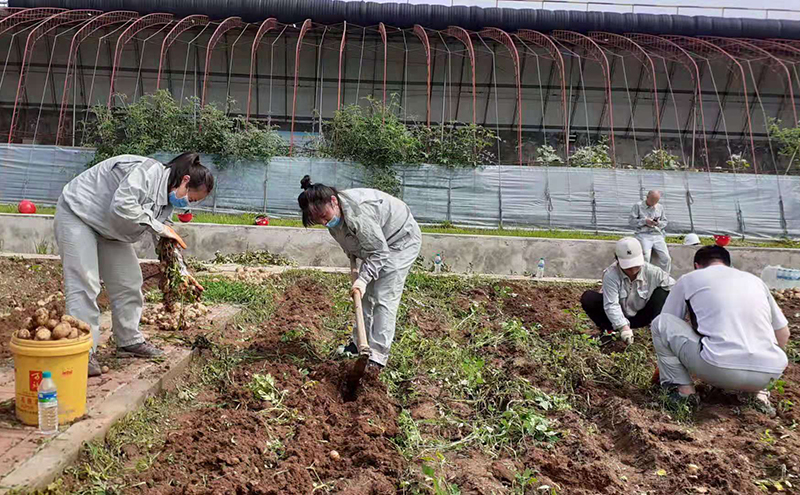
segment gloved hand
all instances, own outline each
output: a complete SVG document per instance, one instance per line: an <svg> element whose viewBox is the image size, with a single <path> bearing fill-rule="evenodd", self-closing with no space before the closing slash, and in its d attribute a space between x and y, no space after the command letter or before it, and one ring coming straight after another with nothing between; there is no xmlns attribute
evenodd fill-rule
<svg viewBox="0 0 800 495"><path fill-rule="evenodd" d="M355 295L357 291L359 298L363 298L366 288L366 284L363 280L359 278L353 284L351 290L351 294Z"/></svg>
<svg viewBox="0 0 800 495"><path fill-rule="evenodd" d="M174 229L168 225L164 225L164 230L161 235L164 237L172 239L176 241L179 246L183 249L187 249L187 245Z"/></svg>
<svg viewBox="0 0 800 495"><path fill-rule="evenodd" d="M633 332L628 325L621 329L620 333L620 337L622 341L626 343L626 345L631 345L634 341L634 336Z"/></svg>

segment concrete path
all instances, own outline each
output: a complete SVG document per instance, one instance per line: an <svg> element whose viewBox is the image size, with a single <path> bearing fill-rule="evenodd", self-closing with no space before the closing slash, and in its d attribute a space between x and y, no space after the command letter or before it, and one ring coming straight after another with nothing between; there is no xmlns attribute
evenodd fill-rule
<svg viewBox="0 0 800 495"><path fill-rule="evenodd" d="M183 373L190 363L193 354L190 349L167 344L159 346L165 351L165 357L157 362L137 359L123 359L120 369L113 369L99 377L89 378L87 393L87 413L85 417L74 422L50 439L39 434L36 428L23 425L16 419L14 411L14 370L11 362L0 366L0 470L0 494L8 493L12 488L43 489L60 475L63 469L74 463L79 456L84 443L103 438L114 423L126 414L135 410L149 397L163 391ZM210 306L205 324L223 325L237 313L239 309L229 306ZM111 313L104 313L101 318L101 346L107 345L110 335ZM160 342L158 335L165 333L143 327L144 333L156 343ZM113 350L99 348L98 355L113 354Z"/></svg>

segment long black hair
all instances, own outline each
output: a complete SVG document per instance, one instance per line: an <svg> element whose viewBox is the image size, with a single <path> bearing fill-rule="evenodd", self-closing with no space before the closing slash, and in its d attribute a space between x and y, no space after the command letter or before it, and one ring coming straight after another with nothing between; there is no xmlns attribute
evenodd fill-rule
<svg viewBox="0 0 800 495"><path fill-rule="evenodd" d="M314 224L313 215L326 206L331 203L331 198L335 196L340 204L341 202L337 189L323 184L312 184L311 179L309 175L305 175L300 181L300 185L303 190L298 197L298 204L302 211L302 219L304 227L309 227Z"/></svg>
<svg viewBox="0 0 800 495"><path fill-rule="evenodd" d="M188 188L197 189L205 188L206 192L210 194L214 187L214 179L213 175L209 169L200 163L200 154L192 152L185 152L172 159L169 163L165 165L170 171L168 183L168 191L180 186L183 177L187 175L191 178L188 183Z"/></svg>

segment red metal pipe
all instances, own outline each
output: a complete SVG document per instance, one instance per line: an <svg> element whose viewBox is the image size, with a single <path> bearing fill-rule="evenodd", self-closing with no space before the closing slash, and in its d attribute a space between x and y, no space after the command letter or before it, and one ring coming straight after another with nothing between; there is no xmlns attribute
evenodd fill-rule
<svg viewBox="0 0 800 495"><path fill-rule="evenodd" d="M346 20L343 24L343 31L339 51L338 75L337 86L337 111L341 109L341 90L342 70L343 54L345 49L346 43L346 29L347 25Z"/></svg>
<svg viewBox="0 0 800 495"><path fill-rule="evenodd" d="M426 57L427 72L426 87L427 91L426 108L427 106L426 115L427 127L430 128L431 116L431 50L428 36L426 30L418 24L416 24L413 29L414 34L419 38L424 48Z"/></svg>
<svg viewBox="0 0 800 495"><path fill-rule="evenodd" d="M297 98L297 94L300 60L300 52L303 38L311 26L311 19L306 19L303 24L300 31L296 47L293 98L290 135L290 143L289 156L292 156L294 141L294 132Z"/></svg>
<svg viewBox="0 0 800 495"><path fill-rule="evenodd" d="M274 18L269 18L262 22L256 34L252 45L251 52L250 71L248 85L248 97L247 104L246 121L249 121L251 105L253 73L256 63L258 48L262 38L269 31L277 27L277 20Z"/></svg>
<svg viewBox="0 0 800 495"><path fill-rule="evenodd" d="M64 129L66 109L68 102L68 96L71 85L70 72L75 60L77 51L81 43L100 28L119 23L127 22L138 17L139 13L132 11L113 11L102 14L90 20L76 32L71 41L66 68L64 85L62 94L56 138L56 145L60 145L60 140L64 137L65 129Z"/></svg>
<svg viewBox="0 0 800 495"><path fill-rule="evenodd" d="M474 47L469 32L462 28L457 26L449 26L444 32L446 34L455 38L462 42L466 47L470 61L471 67L472 97L472 118L473 124L477 124L476 111L477 102L476 93L476 79L475 56Z"/></svg>
<svg viewBox="0 0 800 495"><path fill-rule="evenodd" d="M518 148L518 164L523 166L522 151L522 97L519 55L516 46L510 36L504 31L498 28L486 28L480 31L479 36L486 37L492 39L497 42L505 45L511 55L512 60L514 64L515 77L517 90Z"/></svg>
<svg viewBox="0 0 800 495"><path fill-rule="evenodd" d="M27 64L37 41L42 37L52 30L62 25L78 22L84 22L101 13L97 10L68 10L66 11L61 11L44 19L32 29L27 38L20 69L19 80L12 113L8 142L12 144L18 116L18 109L23 92L25 81ZM18 14L26 13L23 11Z"/></svg>
<svg viewBox="0 0 800 495"><path fill-rule="evenodd" d="M201 15L192 15L184 18L177 22L164 39L161 46L156 88L160 90L160 84L164 57L171 46L182 33L196 26L204 26L208 24L209 20L207 16Z"/></svg>
<svg viewBox="0 0 800 495"><path fill-rule="evenodd" d="M240 17L230 17L221 22L210 38L206 51L203 84L201 100L201 108L205 106L206 102L208 78L211 60L214 48L223 35L228 31L232 29L245 26Z"/></svg>

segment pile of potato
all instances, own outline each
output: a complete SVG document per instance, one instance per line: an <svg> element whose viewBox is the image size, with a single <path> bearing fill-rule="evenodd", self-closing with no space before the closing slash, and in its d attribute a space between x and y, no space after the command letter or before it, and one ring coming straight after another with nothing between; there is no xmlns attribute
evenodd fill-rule
<svg viewBox="0 0 800 495"><path fill-rule="evenodd" d="M55 309L48 311L45 307L41 307L36 310L33 317L27 318L23 328L16 331L16 338L23 339L41 341L53 341L65 339L75 339L79 337L83 334L88 334L91 330L88 324L70 315L63 315L59 317L58 313Z"/></svg>
<svg viewBox="0 0 800 495"><path fill-rule="evenodd" d="M192 322L201 317L205 316L209 311L206 306L199 302L197 303L188 304L184 307L181 303L174 303L171 312L166 311L162 303L151 308L146 308L140 322L146 325L155 325L161 330L173 331L180 330L185 326L186 322Z"/></svg>
<svg viewBox="0 0 800 495"><path fill-rule="evenodd" d="M791 289L772 290L773 295L776 300L783 301L795 299L800 299L800 288L795 288Z"/></svg>

